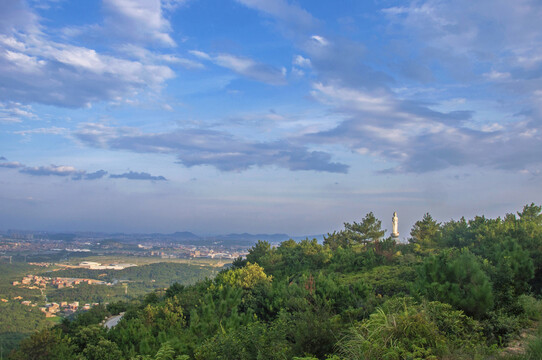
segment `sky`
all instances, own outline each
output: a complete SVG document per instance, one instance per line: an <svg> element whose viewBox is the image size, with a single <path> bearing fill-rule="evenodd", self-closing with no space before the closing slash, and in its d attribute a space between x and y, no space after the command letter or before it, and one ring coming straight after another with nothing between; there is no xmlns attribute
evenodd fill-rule
<svg viewBox="0 0 542 360"><path fill-rule="evenodd" d="M240 232L304 235L325 233L341 229L344 222L360 221L371 210L390 231L393 211L398 211L400 238L407 238L413 224L427 212L440 221L483 215L494 217L521 210L525 204L542 202L542 3L537 0L471 0L442 1L343 0L336 2L316 0L121 0L82 1L54 0L0 0L0 229L64 231L153 232L191 231L200 234Z"/></svg>

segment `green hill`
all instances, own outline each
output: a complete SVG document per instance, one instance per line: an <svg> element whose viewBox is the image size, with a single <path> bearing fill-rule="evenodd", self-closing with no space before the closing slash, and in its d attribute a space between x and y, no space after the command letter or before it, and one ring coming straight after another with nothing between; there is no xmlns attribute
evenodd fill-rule
<svg viewBox="0 0 542 360"><path fill-rule="evenodd" d="M379 221L370 213L359 223L345 224L345 230L326 235L323 246L315 240L285 241L275 248L263 240L250 249L246 260L235 260L232 267L219 273L213 280L204 280L189 286L174 284L165 292L155 292L128 303L117 303L62 324L51 330L41 331L23 342L18 352L12 354L11 359L65 358L72 359L334 359L492 359L524 328L539 320L542 313L541 291L542 267L542 208L531 203L518 213L495 219L478 216L471 220L462 219L439 224L428 214L414 225L409 244L397 244L390 238L383 238ZM98 324L105 316L126 311L117 327L107 330ZM540 359L535 340L527 355Z"/></svg>

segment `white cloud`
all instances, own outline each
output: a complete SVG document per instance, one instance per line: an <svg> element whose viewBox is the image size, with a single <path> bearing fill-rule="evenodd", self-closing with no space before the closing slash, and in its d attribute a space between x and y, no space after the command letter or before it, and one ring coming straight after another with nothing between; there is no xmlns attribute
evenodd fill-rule
<svg viewBox="0 0 542 360"><path fill-rule="evenodd" d="M131 58L133 58L146 63L164 63L174 65L178 65L184 68L189 69L201 69L205 67L202 63L181 57L177 55L164 53L157 53L150 51L142 46L138 46L133 44L124 44L117 49L121 52Z"/></svg>
<svg viewBox="0 0 542 360"><path fill-rule="evenodd" d="M36 15L30 10L25 2L21 0L10 0L8 1L0 1L0 33L7 33L12 31L15 29L21 30L32 33L36 33L40 32L40 27L38 21L38 16Z"/></svg>
<svg viewBox="0 0 542 360"><path fill-rule="evenodd" d="M470 165L514 171L527 167L542 167L542 132L539 124L533 116L525 121L507 124L491 123L474 127L470 126L472 111L461 111L441 112L430 109L427 104L400 99L390 92L371 92L342 87L335 84L314 83L313 96L320 101L333 107L336 112L344 116L344 121L334 128L304 135L301 141L307 143L330 144L340 144L355 152L379 157L396 165L384 171L392 173L411 172L420 173L453 167Z"/></svg>
<svg viewBox="0 0 542 360"><path fill-rule="evenodd" d="M211 60L211 56L204 52L196 50L191 50L188 52L195 56L199 58L207 60Z"/></svg>
<svg viewBox="0 0 542 360"><path fill-rule="evenodd" d="M32 111L31 106L22 104L17 102L10 102L4 103L0 102L0 123L17 123L21 122L25 119L36 119L37 117Z"/></svg>
<svg viewBox="0 0 542 360"><path fill-rule="evenodd" d="M318 35L314 35L310 37L312 40L320 45L325 46L329 44L328 40L327 40L323 37Z"/></svg>
<svg viewBox="0 0 542 360"><path fill-rule="evenodd" d="M38 128L26 130L16 131L13 133L18 134L24 136L35 134L45 134L58 135L62 135L67 134L68 130L69 129L58 127L50 127L48 128Z"/></svg>
<svg viewBox="0 0 542 360"><path fill-rule="evenodd" d="M526 0L519 0L512 2L505 0L484 0L474 1L462 0L455 2L445 2L434 0L414 1L408 6L388 8L382 11L395 23L405 26L409 35L415 35L421 37L425 43L435 48L441 49L456 56L464 56L473 61L497 61L505 65L516 65L531 67L542 62L542 57L540 51L542 44L542 28L538 25L542 16L542 4L536 1Z"/></svg>
<svg viewBox="0 0 542 360"><path fill-rule="evenodd" d="M500 72L493 70L490 72L482 74L487 78L491 80L498 81L506 80L510 78L511 76L512 75L508 72Z"/></svg>
<svg viewBox="0 0 542 360"><path fill-rule="evenodd" d="M176 46L175 42L168 33L171 31L171 26L168 20L163 17L162 4L160 0L104 0L104 5L107 15L105 23L108 29L113 32L118 36L134 41L147 43L148 42L154 43L158 42L166 46ZM169 1L164 3L170 8L177 2Z"/></svg>
<svg viewBox="0 0 542 360"><path fill-rule="evenodd" d="M322 102L341 108L348 108L375 113L388 114L395 111L396 104L389 94L385 92L375 93L349 88L330 85L325 85L322 83L314 83L313 88L312 95Z"/></svg>
<svg viewBox="0 0 542 360"><path fill-rule="evenodd" d="M228 54L218 54L213 60L216 64L227 68L239 74L246 76L255 80L275 85L281 85L285 83L285 68L277 69L271 66L264 64L255 62L254 60L248 58L240 57Z"/></svg>
<svg viewBox="0 0 542 360"><path fill-rule="evenodd" d="M1 168L7 168L12 169L23 168L24 166L24 165L18 162L2 162L0 165ZM6 159L2 157L0 160L4 160Z"/></svg>
<svg viewBox="0 0 542 360"><path fill-rule="evenodd" d="M286 0L236 0L240 3L248 7L259 11L275 18L286 24L287 26L295 28L297 30L305 30L313 28L317 25L317 21L310 13L298 6L287 2Z"/></svg>
<svg viewBox="0 0 542 360"><path fill-rule="evenodd" d="M299 78L304 76L305 74L306 73L302 70L294 67L295 68L292 68L291 72L294 77L298 77Z"/></svg>
<svg viewBox="0 0 542 360"><path fill-rule="evenodd" d="M34 36L17 33L9 37L5 36L0 39L0 100L5 99L20 102L35 102L73 107L84 106L96 101L107 100L123 95L129 95L142 88L149 88L158 90L163 83L175 75L168 66L155 64L152 58L148 61L135 61L98 53L97 51L84 47L64 44L49 40L41 36Z"/></svg>
<svg viewBox="0 0 542 360"><path fill-rule="evenodd" d="M204 129L179 129L171 132L151 133L144 133L136 129L117 128L94 124L82 124L81 128L73 133L74 138L89 146L117 150L126 150L138 153L149 153L176 154L179 163L189 167L207 165L212 166L222 171L242 171L255 166L277 166L295 171L300 170L309 170L330 172L347 173L348 165L332 161L332 156L328 153L320 151L313 151L303 145L294 144L286 140L260 142L239 138L228 132ZM279 121L275 115L273 121Z"/></svg>
<svg viewBox="0 0 542 360"><path fill-rule="evenodd" d="M293 60L293 64L304 68L310 68L311 66L311 60L300 55L296 55Z"/></svg>
<svg viewBox="0 0 542 360"><path fill-rule="evenodd" d="M21 172L26 173L33 175L40 176L46 176L50 175L61 176L67 176L78 175L83 172L77 170L74 166L69 166L59 165L61 166L54 165L50 165L46 166L26 167L22 168Z"/></svg>
<svg viewBox="0 0 542 360"><path fill-rule="evenodd" d="M175 64L179 65L187 69L202 69L205 67L202 63L198 62L188 59L179 57L172 55L161 55L157 58L168 63Z"/></svg>
<svg viewBox="0 0 542 360"><path fill-rule="evenodd" d="M161 0L162 6L162 8L170 11L175 10L180 7L184 5L189 1L187 0Z"/></svg>
<svg viewBox="0 0 542 360"><path fill-rule="evenodd" d="M4 54L0 54L6 60L18 68L21 72L29 74L35 73L39 72L42 67L46 64L44 60L38 60L38 58L34 56L29 56L25 54L8 50L5 50Z"/></svg>
<svg viewBox="0 0 542 360"><path fill-rule="evenodd" d="M237 56L229 54L223 53L213 56L201 51L195 50L191 50L190 53L198 58L210 61L217 65L231 70L238 74L245 76L251 79L273 85L282 85L286 83L286 69L283 67L279 69L267 64L257 62L250 58Z"/></svg>

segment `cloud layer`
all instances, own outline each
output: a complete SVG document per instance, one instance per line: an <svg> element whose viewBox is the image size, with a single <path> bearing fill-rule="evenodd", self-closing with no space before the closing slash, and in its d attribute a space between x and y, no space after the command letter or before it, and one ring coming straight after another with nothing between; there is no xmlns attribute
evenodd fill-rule
<svg viewBox="0 0 542 360"><path fill-rule="evenodd" d="M27 166L18 162L8 162L6 158L2 156L0 159L0 168L13 169L18 169L19 173L35 176L52 176L69 178L72 180L97 180L105 177L109 173L104 170L100 170L93 172L88 172L84 170L79 170L72 166L61 165L33 166ZM145 172L131 172L120 174L112 174L108 177L115 179L120 178L131 180L139 180L162 181L168 180L163 176L154 176Z"/></svg>
<svg viewBox="0 0 542 360"><path fill-rule="evenodd" d="M154 176L148 173L144 172L135 172L129 171L131 172L116 175L111 173L110 178L123 178L131 180L142 180L161 181L166 181L167 179L163 176Z"/></svg>
<svg viewBox="0 0 542 360"><path fill-rule="evenodd" d="M286 82L286 68L279 69L269 65L261 63L249 58L236 56L222 53L215 56L212 56L202 51L192 50L191 54L201 59L211 61L217 65L231 70L238 74L245 76L250 79L273 85L284 85Z"/></svg>
<svg viewBox="0 0 542 360"><path fill-rule="evenodd" d="M136 60L129 59L109 53L103 53L92 48L54 40L43 31L36 15L20 0L3 2L0 14L0 101L18 102L23 104L38 103L68 107L80 107L89 106L95 102L133 96L140 90L152 89L156 90L175 75L168 66L156 62L149 58ZM164 32L169 26L167 21L162 18L159 0L137 2L118 0L105 1L108 16L105 22L113 27L138 38L159 40L167 45L173 45L173 40ZM18 119L0 114L3 119Z"/></svg>
<svg viewBox="0 0 542 360"><path fill-rule="evenodd" d="M210 165L222 171L242 171L254 166L267 166L272 165L292 170L310 170L343 173L347 173L348 165L331 161L332 156L328 153L320 151L310 151L306 147L283 140L268 142L250 142L221 131L197 129L189 129L179 130L167 133L143 133L133 128L116 128L100 124L90 123L84 125L73 134L77 139L90 146L116 150L129 150L133 152L175 154L180 164L189 167L203 165Z"/></svg>
<svg viewBox="0 0 542 360"><path fill-rule="evenodd" d="M542 168L542 91L542 28L536 26L542 13L542 4L528 0L513 4L507 1L449 2L426 0L380 10L388 21L388 31L392 38L386 49L387 63L377 62L364 43L341 36L315 33L316 28L298 27L294 16L299 9L283 6L278 10L269 10L265 1L239 1L245 5L270 17L283 25L297 30L294 42L302 53L294 58L294 72L303 75L302 66L311 71L315 79L310 96L344 119L337 127L324 131L317 131L301 137L302 142L320 145L333 144L342 145L361 156L372 156L383 160L389 165L380 172L391 173L420 173L470 165L516 172ZM475 93L484 105L500 109L489 114L500 116L496 119L480 114L478 104L449 106L450 98L462 90L464 94ZM447 85L437 90L426 85L437 81ZM479 93L489 92L486 99Z"/></svg>

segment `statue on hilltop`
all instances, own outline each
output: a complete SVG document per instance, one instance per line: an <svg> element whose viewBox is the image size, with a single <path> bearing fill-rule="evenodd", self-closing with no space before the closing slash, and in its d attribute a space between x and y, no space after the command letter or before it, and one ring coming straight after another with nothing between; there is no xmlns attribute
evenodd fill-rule
<svg viewBox="0 0 542 360"><path fill-rule="evenodd" d="M397 212L395 212L393 213L392 224L392 235L391 233L392 238L397 238L399 237L398 226L398 219Z"/></svg>

